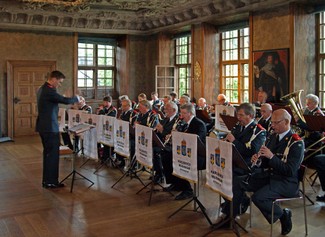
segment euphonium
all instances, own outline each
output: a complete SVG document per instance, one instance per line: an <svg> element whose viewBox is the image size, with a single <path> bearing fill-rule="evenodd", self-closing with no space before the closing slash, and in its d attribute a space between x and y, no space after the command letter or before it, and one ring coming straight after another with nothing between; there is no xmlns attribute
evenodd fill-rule
<svg viewBox="0 0 325 237"><path fill-rule="evenodd" d="M305 123L306 123L305 119L303 115L303 109L300 98L301 94L303 91L304 90L299 90L286 95L280 98L282 101L287 102L288 102L293 114L296 119L297 117Z"/></svg>

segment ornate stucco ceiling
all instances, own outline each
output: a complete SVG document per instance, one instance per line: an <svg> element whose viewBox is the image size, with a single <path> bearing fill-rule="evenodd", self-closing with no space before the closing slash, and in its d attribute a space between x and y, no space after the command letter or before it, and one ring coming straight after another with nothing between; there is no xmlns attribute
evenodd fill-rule
<svg viewBox="0 0 325 237"><path fill-rule="evenodd" d="M7 29L29 29L53 31L68 32L100 33L127 34L149 34L164 30L182 27L193 23L208 22L214 24L222 24L247 19L249 12L268 9L287 5L293 2L307 4L312 7L324 4L324 0L0 0L0 28Z"/></svg>

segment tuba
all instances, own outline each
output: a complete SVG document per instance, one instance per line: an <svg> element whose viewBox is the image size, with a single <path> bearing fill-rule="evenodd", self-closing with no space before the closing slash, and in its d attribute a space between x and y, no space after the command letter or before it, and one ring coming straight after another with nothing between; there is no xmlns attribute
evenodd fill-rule
<svg viewBox="0 0 325 237"><path fill-rule="evenodd" d="M302 106L300 97L303 90L299 90L286 95L279 99L283 101L289 103L289 105L295 118L299 118L301 120L305 123L306 123L305 119L303 115L303 108Z"/></svg>

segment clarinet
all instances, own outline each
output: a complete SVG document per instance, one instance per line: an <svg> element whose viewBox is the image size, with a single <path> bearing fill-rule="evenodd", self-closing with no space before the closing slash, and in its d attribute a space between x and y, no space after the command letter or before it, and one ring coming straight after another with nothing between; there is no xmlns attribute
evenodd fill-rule
<svg viewBox="0 0 325 237"><path fill-rule="evenodd" d="M172 132L178 130L176 131L180 131L177 129L182 126L182 127L184 126L184 122L179 116L175 121L173 126L171 132L165 136L164 141L164 146L168 144L171 144L172 138ZM183 125L181 125L182 123Z"/></svg>

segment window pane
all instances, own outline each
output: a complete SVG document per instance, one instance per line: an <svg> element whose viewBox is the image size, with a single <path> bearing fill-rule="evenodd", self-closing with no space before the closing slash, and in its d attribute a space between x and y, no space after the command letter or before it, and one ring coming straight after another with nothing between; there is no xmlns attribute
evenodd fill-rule
<svg viewBox="0 0 325 237"><path fill-rule="evenodd" d="M78 65L81 66L92 66L94 63L94 46L95 45L91 44L78 43Z"/></svg>
<svg viewBox="0 0 325 237"><path fill-rule="evenodd" d="M112 87L113 85L113 71L111 70L98 70L98 87Z"/></svg>
<svg viewBox="0 0 325 237"><path fill-rule="evenodd" d="M80 87L93 87L93 70L78 70L78 77L77 86Z"/></svg>

